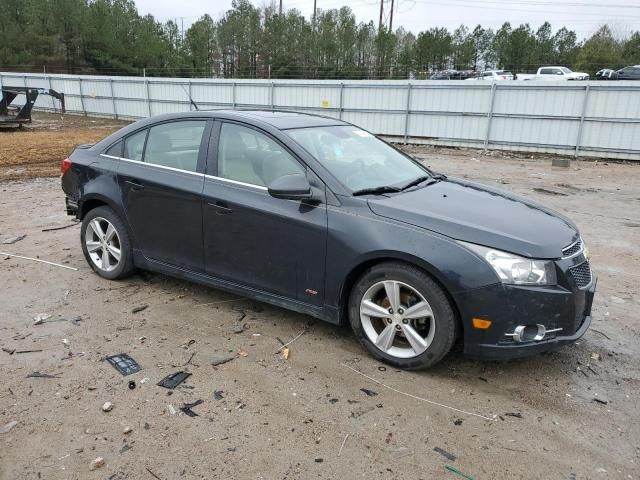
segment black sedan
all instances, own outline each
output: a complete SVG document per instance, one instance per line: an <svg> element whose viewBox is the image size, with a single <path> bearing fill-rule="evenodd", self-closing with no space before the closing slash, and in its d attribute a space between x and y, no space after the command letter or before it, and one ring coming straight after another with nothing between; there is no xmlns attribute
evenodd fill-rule
<svg viewBox="0 0 640 480"><path fill-rule="evenodd" d="M350 324L359 340L375 357L399 368L427 368L442 359L460 337L469 356L496 358L524 356L576 341L588 330L595 283L578 229L570 220L534 202L475 183L438 174L368 132L338 119L289 112L218 111L172 114L138 121L96 144L78 147L61 165L67 212L82 220L81 245L88 263L102 278L119 279L131 274L135 268L151 270L198 282L314 316L336 324Z"/></svg>

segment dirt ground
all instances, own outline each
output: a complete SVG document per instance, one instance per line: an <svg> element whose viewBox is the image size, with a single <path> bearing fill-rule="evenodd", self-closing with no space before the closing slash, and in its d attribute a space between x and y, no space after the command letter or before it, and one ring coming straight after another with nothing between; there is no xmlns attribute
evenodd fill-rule
<svg viewBox="0 0 640 480"><path fill-rule="evenodd" d="M76 145L86 143L94 143L126 125L127 123L110 119L91 118L71 115L59 115L33 112L33 123L27 124L21 129L13 127L5 127L0 129L0 181L32 178L59 175L60 163L73 149Z"/></svg>
<svg viewBox="0 0 640 480"><path fill-rule="evenodd" d="M640 251L640 166L599 162L573 162L570 169L552 168L548 158L414 147L413 151L438 171L469 178L532 197L571 217L580 227L599 279L591 329L578 344L526 359L501 363L466 360L458 347L431 371L402 372L373 361L346 328L336 327L274 307L160 275L142 272L125 281L109 282L94 275L81 254L78 226L43 232L46 227L70 225L57 178L0 182L0 241L27 234L23 240L0 246L0 251L34 257L74 267L77 271L0 255L0 479L194 479L227 478L282 479L332 478L485 479L640 479ZM139 373L123 377L103 358L120 353L129 353L143 368ZM51 158L57 170L59 144L48 150L43 137L17 132L9 134L37 138L38 155L21 163ZM173 392L155 385L165 376L180 369L193 374ZM95 140L114 127L85 130L79 125L81 142ZM199 400L194 418L183 414L179 407ZM288 360L276 353L283 342L291 342ZM231 356L229 363L211 366L219 356ZM44 323L33 325L39 313L51 315ZM97 456L105 459L102 467L90 470ZM37 371L55 378L27 377ZM112 411L102 411L104 402L113 402ZM468 477L448 471L446 465L453 466ZM37 171L50 172L43 162Z"/></svg>

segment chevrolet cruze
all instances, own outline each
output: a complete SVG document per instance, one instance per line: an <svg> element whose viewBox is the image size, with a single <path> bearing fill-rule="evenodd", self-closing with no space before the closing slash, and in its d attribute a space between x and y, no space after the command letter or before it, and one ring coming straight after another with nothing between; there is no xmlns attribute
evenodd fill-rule
<svg viewBox="0 0 640 480"><path fill-rule="evenodd" d="M374 357L402 369L426 368L440 361L460 338L467 356L490 358L520 357L574 342L588 330L595 283L580 233L570 220L533 201L469 181L437 173L361 128L337 119L289 112L255 111L214 111L173 114L137 121L96 144L78 147L61 165L67 212L82 220L81 247L89 265L99 276L114 280L128 276L137 268L164 273L304 313L337 324L350 324L358 339Z"/></svg>

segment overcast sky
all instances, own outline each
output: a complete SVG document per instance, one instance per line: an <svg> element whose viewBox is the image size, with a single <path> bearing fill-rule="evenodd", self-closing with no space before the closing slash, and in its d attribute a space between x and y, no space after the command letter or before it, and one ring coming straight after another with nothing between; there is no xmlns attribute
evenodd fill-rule
<svg viewBox="0 0 640 480"><path fill-rule="evenodd" d="M590 36L601 25L607 22L617 36L625 36L634 30L640 29L640 0L395 0L393 27L401 26L415 33L436 26L444 26L452 30L462 23L472 28L479 23L486 27L499 28L506 20L515 25L528 22L534 30L546 20L550 21L555 31L563 25L576 31L579 39ZM231 0L134 0L141 14L151 13L162 22L172 18L177 20L179 25L182 17L185 29L202 15L208 13L216 20L231 6ZM380 0L317 0L318 8L330 9L347 5L351 7L359 22L372 20L378 24ZM313 0L283 0L284 8L296 8L309 18L313 9ZM270 0L255 0L253 4L260 7L270 4ZM392 0L385 0L387 10Z"/></svg>

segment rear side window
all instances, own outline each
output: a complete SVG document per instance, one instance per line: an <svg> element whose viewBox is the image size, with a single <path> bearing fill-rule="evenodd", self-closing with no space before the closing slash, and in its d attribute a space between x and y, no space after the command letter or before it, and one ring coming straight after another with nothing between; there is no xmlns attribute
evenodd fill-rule
<svg viewBox="0 0 640 480"><path fill-rule="evenodd" d="M194 172L196 171L200 147L207 120L188 120L167 123L155 126L150 129L144 156L145 163L147 163Z"/></svg>
<svg viewBox="0 0 640 480"><path fill-rule="evenodd" d="M126 138L124 144L124 152L123 157L129 159L133 160L142 161L143 155L144 145L147 133L147 129L137 133Z"/></svg>
<svg viewBox="0 0 640 480"><path fill-rule="evenodd" d="M122 155L123 142L124 141L120 140L110 147L105 151L105 155L107 155L117 157L121 157Z"/></svg>

